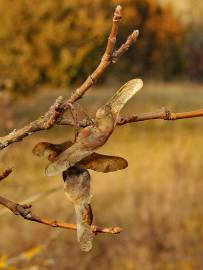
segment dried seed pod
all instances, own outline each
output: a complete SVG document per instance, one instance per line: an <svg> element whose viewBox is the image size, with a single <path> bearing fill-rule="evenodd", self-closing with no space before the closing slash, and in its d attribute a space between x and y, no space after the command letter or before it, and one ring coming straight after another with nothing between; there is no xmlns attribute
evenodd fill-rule
<svg viewBox="0 0 203 270"><path fill-rule="evenodd" d="M78 137L76 142L70 147L55 158L53 162L46 169L46 176L52 176L62 172L68 168L74 165L86 157L92 154L94 150L100 147L105 144L109 137L112 133L116 124L118 116L120 111L127 102L135 93L141 89L143 85L142 80L136 79L128 82L118 90L110 100L103 106L97 110L95 124L87 127L81 130Z"/></svg>
<svg viewBox="0 0 203 270"><path fill-rule="evenodd" d="M91 198L90 191L90 175L88 171L78 167L74 166L63 172L64 186L65 193L67 197L74 205L76 215L77 231L77 235L78 241L80 245L81 250L88 252L92 247L93 235L91 227L93 216L90 203Z"/></svg>
<svg viewBox="0 0 203 270"><path fill-rule="evenodd" d="M79 166L80 168L89 169L100 172L106 173L124 169L128 166L128 161L123 158L115 156L106 155L100 154L93 152L92 154L87 157L86 157L77 163L76 162L76 166ZM54 144L46 142L41 142L36 145L32 150L33 154L40 157L44 157L51 161L56 157L62 152L69 148L73 143L69 141L67 141L60 144Z"/></svg>

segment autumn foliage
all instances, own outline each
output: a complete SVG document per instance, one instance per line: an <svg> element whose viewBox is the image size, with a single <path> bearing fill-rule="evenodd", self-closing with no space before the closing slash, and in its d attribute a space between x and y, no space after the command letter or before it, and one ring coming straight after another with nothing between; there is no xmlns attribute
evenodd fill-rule
<svg viewBox="0 0 203 270"><path fill-rule="evenodd" d="M187 72L190 78L190 79L195 80L203 81L203 49L202 51L203 45L203 38L201 32L202 34L203 26L203 22L201 22L193 27L189 33L188 35L188 39L187 44L188 44L187 49L187 59L188 57L187 66Z"/></svg>
<svg viewBox="0 0 203 270"><path fill-rule="evenodd" d="M45 0L41 1L37 0L22 0L14 1L0 0L0 21L1 25L0 34L0 68L1 80L8 79L12 80L12 88L16 91L26 93L37 86L43 84L51 84L55 86L65 86L82 79L89 74L95 66L102 53L105 45L111 22L111 15L117 1L87 0L59 0L55 1ZM155 0L126 0L121 2L124 7L124 18L120 37L120 41L134 29L139 29L141 34L136 50L130 50L127 58L120 63L118 68L114 69L114 74L120 78L121 74L125 76L128 74L147 74L147 76L154 76L168 79L179 74L183 66L181 48L183 40L184 28L177 17L176 18L170 8L161 8Z"/></svg>

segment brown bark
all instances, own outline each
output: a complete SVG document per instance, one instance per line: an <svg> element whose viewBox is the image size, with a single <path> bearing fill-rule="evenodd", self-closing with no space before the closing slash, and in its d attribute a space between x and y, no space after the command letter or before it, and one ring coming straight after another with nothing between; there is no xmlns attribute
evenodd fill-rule
<svg viewBox="0 0 203 270"><path fill-rule="evenodd" d="M7 169L3 172L0 174L0 181L4 180L5 178L9 176L12 172L12 169L8 168L10 169Z"/></svg>
<svg viewBox="0 0 203 270"><path fill-rule="evenodd" d="M35 222L53 227L55 227L72 230L76 230L77 228L76 224L74 224L59 222L55 220L50 220L43 218L40 217L31 213L31 205L21 205L7 199L1 196L0 197L0 204L7 208L13 213L22 217L27 220ZM94 225L91 226L93 232L98 233L104 233L115 234L120 233L123 229L119 227L109 227L105 228Z"/></svg>
<svg viewBox="0 0 203 270"><path fill-rule="evenodd" d="M93 73L88 77L82 85L73 92L69 99L64 102L62 97L57 98L54 104L50 107L49 111L42 116L37 119L21 129L12 131L11 133L3 137L0 137L0 150L5 148L9 145L16 142L22 141L25 137L29 136L38 131L43 130L47 130L51 128L56 124L59 123L62 116L67 109L70 108L70 104L72 104L82 97L90 88L105 72L109 66L117 61L119 57L123 55L136 40L140 31L134 31L128 38L125 44L122 45L118 50L114 52L114 48L116 43L116 38L118 33L118 29L120 22L122 18L122 6L117 6L114 13L111 32L108 40L106 49L100 63ZM74 118L69 121L74 125Z"/></svg>

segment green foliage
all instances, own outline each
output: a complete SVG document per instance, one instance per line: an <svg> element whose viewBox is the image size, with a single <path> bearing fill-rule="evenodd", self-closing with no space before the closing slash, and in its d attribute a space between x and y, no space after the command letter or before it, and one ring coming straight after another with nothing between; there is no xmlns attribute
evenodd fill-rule
<svg viewBox="0 0 203 270"><path fill-rule="evenodd" d="M104 48L110 28L112 15L115 5L114 1L90 0L59 0L55 1L47 0L22 0L14 1L0 0L0 21L1 25L0 34L0 71L2 79L9 78L14 82L14 87L15 91L26 93L39 84L48 83L57 86L64 86L82 79L90 73L98 62ZM163 9L153 0L127 0L123 1L124 11L124 18L120 38L124 41L126 37L133 28L138 28L142 31L136 50L131 50L128 56L120 63L116 73L123 74L128 73L135 74L143 72L154 75L158 73L162 77L171 76L181 71L181 54L180 50L182 41L183 32L183 28L179 21L173 15L170 9Z"/></svg>

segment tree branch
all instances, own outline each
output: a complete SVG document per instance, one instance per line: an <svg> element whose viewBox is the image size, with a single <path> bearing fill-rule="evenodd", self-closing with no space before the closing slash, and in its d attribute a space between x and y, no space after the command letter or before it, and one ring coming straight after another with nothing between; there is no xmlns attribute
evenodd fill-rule
<svg viewBox="0 0 203 270"><path fill-rule="evenodd" d="M45 114L29 124L18 130L14 130L10 133L4 137L0 137L0 150L4 149L4 148L13 143L16 142L22 141L23 139L24 138L31 135L35 132L42 130L47 130L53 127L57 122L60 116L64 113L63 104L63 97L59 96L54 103L50 108Z"/></svg>
<svg viewBox="0 0 203 270"><path fill-rule="evenodd" d="M203 117L203 109L187 112L182 112L178 113L172 112L168 109L164 107L160 109L160 110L152 112L142 113L135 114L127 117L122 116L118 119L117 124L119 126L124 125L130 123L142 121L159 119L166 120L176 120L192 118L197 117ZM56 124L60 125L68 125L73 126L74 124L73 120L68 118L63 118ZM95 120L93 119L91 120L86 119L78 121L78 125L83 128L88 126Z"/></svg>
<svg viewBox="0 0 203 270"><path fill-rule="evenodd" d="M22 217L27 220L39 223L53 227L56 227L65 229L76 230L78 225L66 223L55 221L57 220L48 220L32 214L31 209L32 205L30 204L18 204L4 197L0 196L0 204L12 212L13 214L18 215ZM115 234L120 233L123 229L119 227L113 227L105 228L94 225L92 225L91 228L94 233L104 233ZM0 180L2 180L6 178L12 171L11 169L6 169L0 176ZM49 194L54 191L58 190L58 187L48 191ZM34 200L38 199L39 198L34 198Z"/></svg>
<svg viewBox="0 0 203 270"><path fill-rule="evenodd" d="M8 169L7 169L3 172L0 174L0 181L4 180L6 178L12 173L12 169L10 168Z"/></svg>
<svg viewBox="0 0 203 270"><path fill-rule="evenodd" d="M203 109L187 112L182 112L178 113L172 112L168 109L167 108L163 108L158 111L153 112L136 114L128 117L120 117L120 118L117 123L117 125L124 125L124 124L136 122L141 121L158 119L167 120L176 120L192 118L197 117L203 117Z"/></svg>
<svg viewBox="0 0 203 270"><path fill-rule="evenodd" d="M132 44L136 42L139 32L138 30L134 31L133 32L127 39L126 43L121 46L118 50L114 51L114 48L116 44L119 27L120 22L122 18L122 8L119 4L115 10L113 18L112 27L111 32L109 36L106 49L100 63L93 73L88 77L85 81L71 96L68 100L67 102L73 103L82 97L89 88L94 85L97 80L101 77L112 63L116 63L119 57L120 57L129 49Z"/></svg>
<svg viewBox="0 0 203 270"><path fill-rule="evenodd" d="M75 126L73 119L62 117L61 118L61 114L57 115L57 111L51 115L49 109L49 113L47 113L42 117L36 120L23 128L16 131L15 130L6 136L4 137L0 137L0 150L15 142L17 142L37 131L50 129L55 123L58 125L64 125ZM159 110L154 112L142 113L135 114L127 117L120 117L117 123L118 126L124 125L130 123L142 121L158 119L167 120L176 120L192 118L199 117L203 117L203 109L195 110L195 111L175 113L164 107ZM92 124L95 119L84 119L78 121L78 126L82 128L86 127Z"/></svg>
<svg viewBox="0 0 203 270"><path fill-rule="evenodd" d="M118 59L124 52L128 50L131 45L135 42L138 36L139 31L134 31L128 38L125 44L122 45L121 48L114 52L114 49L118 32L119 24L122 18L122 7L118 5L116 8L114 13L112 27L110 35L108 39L107 46L104 54L102 58L100 63L96 69L86 80L82 85L73 92L69 99L64 102L62 97L57 98L55 102L50 108L47 113L37 119L26 126L18 130L14 130L9 134L3 137L0 137L0 150L4 149L9 145L16 142L22 141L26 137L31 135L35 132L42 130L47 130L53 127L56 123L59 124L61 120L60 120L65 111L70 108L70 104L72 104L82 97L85 93L104 73L110 65L111 63L115 63ZM71 119L70 125L72 126L73 120ZM84 125L87 126L87 121ZM84 126L81 122L81 127Z"/></svg>
<svg viewBox="0 0 203 270"><path fill-rule="evenodd" d="M90 87L100 78L112 62L112 56L115 45L118 32L118 30L119 24L122 18L122 7L118 5L116 8L114 13L112 27L111 32L109 36L106 49L100 63L96 69L85 81L71 96L68 100L71 104L72 103L76 101L81 98Z"/></svg>
<svg viewBox="0 0 203 270"><path fill-rule="evenodd" d="M135 43L139 35L139 30L134 30L132 34L128 37L126 43L125 43L117 50L113 53L113 57L112 62L115 63L117 62L118 58L122 56L132 45L134 43Z"/></svg>
<svg viewBox="0 0 203 270"><path fill-rule="evenodd" d="M37 216L31 213L31 205L23 205L17 204L1 196L0 197L0 204L7 208L13 213L22 217L27 220L39 223L53 227L55 227L72 230L76 230L77 226L74 224L65 223L59 222L55 220L48 220ZM113 227L105 228L94 225L92 225L91 228L93 232L98 233L103 233L116 234L121 233L123 229L119 227Z"/></svg>

